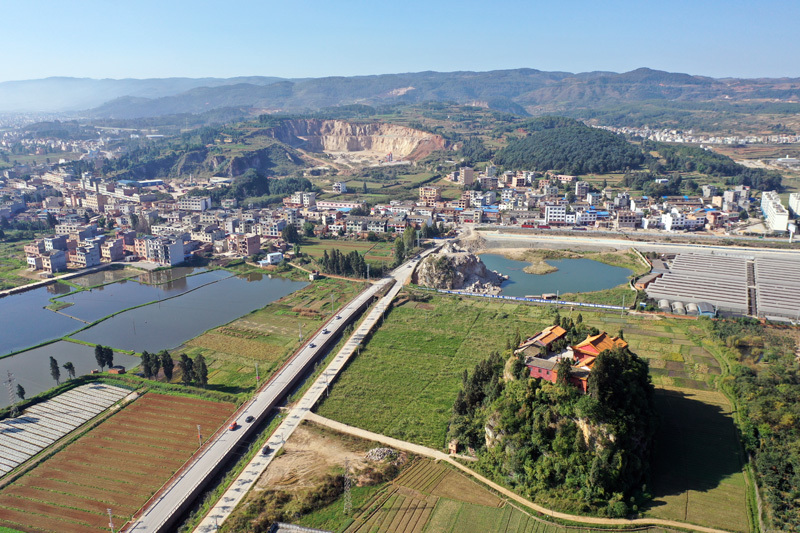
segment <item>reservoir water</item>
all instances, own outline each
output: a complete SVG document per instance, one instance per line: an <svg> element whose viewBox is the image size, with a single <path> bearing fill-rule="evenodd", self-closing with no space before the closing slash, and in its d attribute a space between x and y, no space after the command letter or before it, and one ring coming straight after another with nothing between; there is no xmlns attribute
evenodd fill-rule
<svg viewBox="0 0 800 533"><path fill-rule="evenodd" d="M608 265L589 259L571 259L549 260L545 262L559 269L558 271L542 275L525 273L523 269L531 263L513 260L500 255L492 254L484 254L480 256L487 268L509 276L508 280L501 285L502 294L510 296L518 296L539 295L547 293L559 293L592 292L612 288L627 282L632 271L625 268Z"/></svg>

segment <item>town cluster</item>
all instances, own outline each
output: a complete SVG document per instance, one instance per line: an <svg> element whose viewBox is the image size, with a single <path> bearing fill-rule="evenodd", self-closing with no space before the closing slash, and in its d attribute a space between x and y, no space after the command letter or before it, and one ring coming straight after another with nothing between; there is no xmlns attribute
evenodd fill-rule
<svg viewBox="0 0 800 533"><path fill-rule="evenodd" d="M686 131L671 129L653 129L646 126L641 128L629 127L595 126L599 129L603 129L628 136L636 136L653 141L662 142L696 144L715 144L732 145L755 144L792 144L800 142L800 135L793 134L753 135L711 135L699 134L690 129Z"/></svg>
<svg viewBox="0 0 800 533"><path fill-rule="evenodd" d="M465 167L449 175L450 180L461 184L466 188L458 199L447 201L442 199L442 188L431 186L421 187L419 192L420 204L435 209L434 218L455 223L482 223L544 228L567 226L577 229L586 228L629 230L640 228L671 231L712 230L726 228L739 221L741 212L749 210L753 201L749 186L738 186L724 191L712 185L702 186L700 196L667 196L651 197L631 194L627 191L597 190L593 185L574 176L526 171L508 171L498 176L496 168L490 165L483 173ZM762 193L760 206L768 231L785 232L789 229L790 215L775 191ZM800 210L800 194L794 193L789 198L789 208L796 217Z"/></svg>
<svg viewBox="0 0 800 533"><path fill-rule="evenodd" d="M300 191L285 198L282 206L262 209L243 208L231 197L212 209L211 197L190 195L161 180L114 181L98 178L87 172L78 177L64 169L43 171L33 177L18 178L12 168L0 178L0 218L22 221L49 221L54 233L25 247L29 267L46 275L72 268L88 268L106 261L148 261L164 267L184 262L189 256L212 253L251 257L266 250L268 263L280 262L283 253L292 253L284 231L290 225L300 234L381 238L383 234L403 232L407 227L452 227L464 224L491 224L545 229L555 227L631 230L638 228L677 231L724 228L739 220L740 213L751 208L750 188L742 186L722 191L713 186L702 186L702 196L676 196L658 197L636 196L626 191L597 190L593 185L574 176L524 171L499 173L491 164L482 173L465 166L448 177L463 188L459 198L444 200L440 186L420 186L418 200L393 201L368 207L360 202L317 198L317 193ZM768 229L779 232L793 229L788 212L775 192L764 192L761 197L761 207ZM222 177L209 179L209 187L228 187L232 179ZM800 194L791 195L789 205L796 214L800 209ZM331 189L339 194L348 192L345 183L335 183Z"/></svg>

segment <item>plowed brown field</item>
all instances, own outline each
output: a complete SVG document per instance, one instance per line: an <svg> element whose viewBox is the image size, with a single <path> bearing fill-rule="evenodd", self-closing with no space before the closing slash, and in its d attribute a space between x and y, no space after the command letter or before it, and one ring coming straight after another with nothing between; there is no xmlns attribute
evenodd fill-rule
<svg viewBox="0 0 800 533"><path fill-rule="evenodd" d="M197 449L197 424L201 425L204 439L213 434L234 410L234 405L201 400L148 393L128 406L15 482L0 490L0 525L26 532L108 531L107 509L111 508L116 526L121 525L146 502Z"/></svg>

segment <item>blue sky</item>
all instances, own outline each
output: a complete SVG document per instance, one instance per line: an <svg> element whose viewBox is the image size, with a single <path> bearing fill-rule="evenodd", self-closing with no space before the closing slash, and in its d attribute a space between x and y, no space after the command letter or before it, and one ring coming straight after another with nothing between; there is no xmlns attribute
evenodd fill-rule
<svg viewBox="0 0 800 533"><path fill-rule="evenodd" d="M394 1L306 0L218 1L0 0L0 43L6 52L0 66L0 81L58 76L132 78L184 76L190 77L256 75L291 77L311 77L424 71L487 70L524 67L574 72L605 70L623 72L644 66L664 70L721 77L800 77L800 40L797 32L800 4L797 0L727 1L582 0Z"/></svg>

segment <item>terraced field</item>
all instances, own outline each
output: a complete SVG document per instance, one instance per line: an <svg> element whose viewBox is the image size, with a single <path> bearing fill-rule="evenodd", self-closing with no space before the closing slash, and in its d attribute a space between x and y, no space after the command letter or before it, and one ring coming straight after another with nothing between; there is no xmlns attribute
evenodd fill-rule
<svg viewBox="0 0 800 533"><path fill-rule="evenodd" d="M418 460L363 507L367 510L355 519L345 532L350 533L565 533L589 533L588 529L566 528L543 521L497 497L459 472L428 460ZM665 533L661 528L651 528L647 533Z"/></svg>
<svg viewBox="0 0 800 533"><path fill-rule="evenodd" d="M76 441L0 491L0 527L7 527L26 532L74 532L103 531L108 529L107 509L111 509L116 524L121 525L153 495L198 448L197 425L201 425L204 438L208 439L234 410L234 405L230 404L149 393L123 409Z"/></svg>

